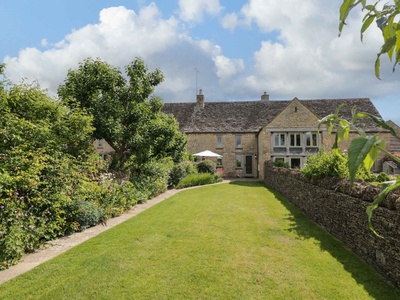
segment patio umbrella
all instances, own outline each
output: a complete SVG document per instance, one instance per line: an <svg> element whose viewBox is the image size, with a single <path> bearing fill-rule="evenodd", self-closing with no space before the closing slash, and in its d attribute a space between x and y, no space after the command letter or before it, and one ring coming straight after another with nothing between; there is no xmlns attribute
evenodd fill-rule
<svg viewBox="0 0 400 300"><path fill-rule="evenodd" d="M194 156L205 157L213 157L222 158L222 156L218 154L208 150L207 150L194 154Z"/></svg>

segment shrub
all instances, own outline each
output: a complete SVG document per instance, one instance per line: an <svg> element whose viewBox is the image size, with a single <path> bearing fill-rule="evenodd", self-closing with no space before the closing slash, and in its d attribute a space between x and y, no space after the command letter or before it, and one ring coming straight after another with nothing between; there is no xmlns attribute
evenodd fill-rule
<svg viewBox="0 0 400 300"><path fill-rule="evenodd" d="M317 154L309 157L307 162L305 166L301 169L301 174L309 179L314 178L332 177L345 178L349 178L349 174L347 164L347 157L338 155L333 152L326 153L321 149ZM356 174L356 178L368 181L370 177L369 172L365 168L361 167Z"/></svg>
<svg viewBox="0 0 400 300"><path fill-rule="evenodd" d="M169 176L173 166L173 162L171 158L165 158L160 160L153 159L142 165L137 169L133 170L130 180L133 184L136 189L140 191L140 198L146 200L138 200L138 204L139 203L143 202L162 193L167 189Z"/></svg>
<svg viewBox="0 0 400 300"><path fill-rule="evenodd" d="M210 184L217 182L217 180L214 174L206 173L201 173L197 174L190 174L180 181L177 187L178 189L183 188L194 186Z"/></svg>
<svg viewBox="0 0 400 300"><path fill-rule="evenodd" d="M347 160L344 158L339 156L332 152L326 153L322 150L315 155L309 156L306 164L301 170L302 175L308 178L321 178L329 176L330 177L348 178L349 176L347 165Z"/></svg>
<svg viewBox="0 0 400 300"><path fill-rule="evenodd" d="M275 160L274 162L274 166L279 167L289 168L290 167L289 163L285 162L281 160Z"/></svg>
<svg viewBox="0 0 400 300"><path fill-rule="evenodd" d="M174 165L170 173L169 181L169 185L170 187L174 187L185 177L190 174L195 174L198 172L195 164L191 161L184 161L182 162Z"/></svg>
<svg viewBox="0 0 400 300"><path fill-rule="evenodd" d="M76 202L67 207L68 214L70 221L75 222L76 226L76 231L82 231L90 227L94 226L103 221L105 222L106 216L103 210L97 206L94 202L86 200L81 200L83 201Z"/></svg>
<svg viewBox="0 0 400 300"><path fill-rule="evenodd" d="M382 182L389 181L390 179L390 178L385 172L381 172L376 178L376 179L378 182Z"/></svg>
<svg viewBox="0 0 400 300"><path fill-rule="evenodd" d="M197 169L199 173L207 173L214 174L216 171L216 164L210 160L204 160L197 163Z"/></svg>

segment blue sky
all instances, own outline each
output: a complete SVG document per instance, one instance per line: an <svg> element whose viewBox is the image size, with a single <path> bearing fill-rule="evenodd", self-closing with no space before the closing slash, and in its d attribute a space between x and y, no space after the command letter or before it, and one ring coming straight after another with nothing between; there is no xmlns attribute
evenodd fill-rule
<svg viewBox="0 0 400 300"><path fill-rule="evenodd" d="M218 0L164 0L156 1L134 0L84 0L55 1L1 0L0 5L0 17L3 27L0 43L0 59L7 64L6 76L14 82L18 82L23 78L29 81L35 81L55 95L58 85L64 81L68 68L76 68L79 62L88 57L99 57L122 68L139 55L151 69L158 68L165 72L165 82L156 89L156 93L166 102L187 102L195 100L196 82L196 68L198 72L197 86L203 89L206 101L258 100L263 92L267 90L272 100L337 98L370 97L386 121L390 119L400 125L400 69L393 75L390 63L384 59L382 63L382 81L374 77L374 60L382 42L379 31L372 27L361 44L359 34L362 15L355 11L351 16L342 36L338 39L338 10L342 0L256 0L240 1Z"/></svg>

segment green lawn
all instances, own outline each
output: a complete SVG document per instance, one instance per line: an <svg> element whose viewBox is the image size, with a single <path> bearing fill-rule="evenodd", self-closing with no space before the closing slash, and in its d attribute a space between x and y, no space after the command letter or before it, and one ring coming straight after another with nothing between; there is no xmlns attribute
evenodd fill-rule
<svg viewBox="0 0 400 300"><path fill-rule="evenodd" d="M183 191L123 223L80 245L52 260L0 286L0 299L207 299L400 299L400 294L373 270L329 235L309 221L296 209L279 195L256 182L238 182L236 183L207 186Z"/></svg>

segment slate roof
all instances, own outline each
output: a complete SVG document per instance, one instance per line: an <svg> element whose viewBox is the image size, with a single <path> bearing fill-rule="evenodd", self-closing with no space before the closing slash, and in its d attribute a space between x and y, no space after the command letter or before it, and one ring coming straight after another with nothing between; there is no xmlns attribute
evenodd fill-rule
<svg viewBox="0 0 400 300"><path fill-rule="evenodd" d="M176 118L180 125L180 130L185 133L257 133L264 126L274 119L291 101L285 100L276 100L262 101L227 102L205 102L204 108L197 108L196 102L190 103L165 103L163 110L166 114L171 114ZM321 119L329 114L334 113L339 105L345 103L340 113L347 120L351 120L351 108L356 107L357 112L367 112L376 116L381 117L379 113L369 98L358 98L356 99L330 99L308 100L298 100L312 111ZM368 119L361 119L360 125L367 131L378 132L383 130Z"/></svg>

